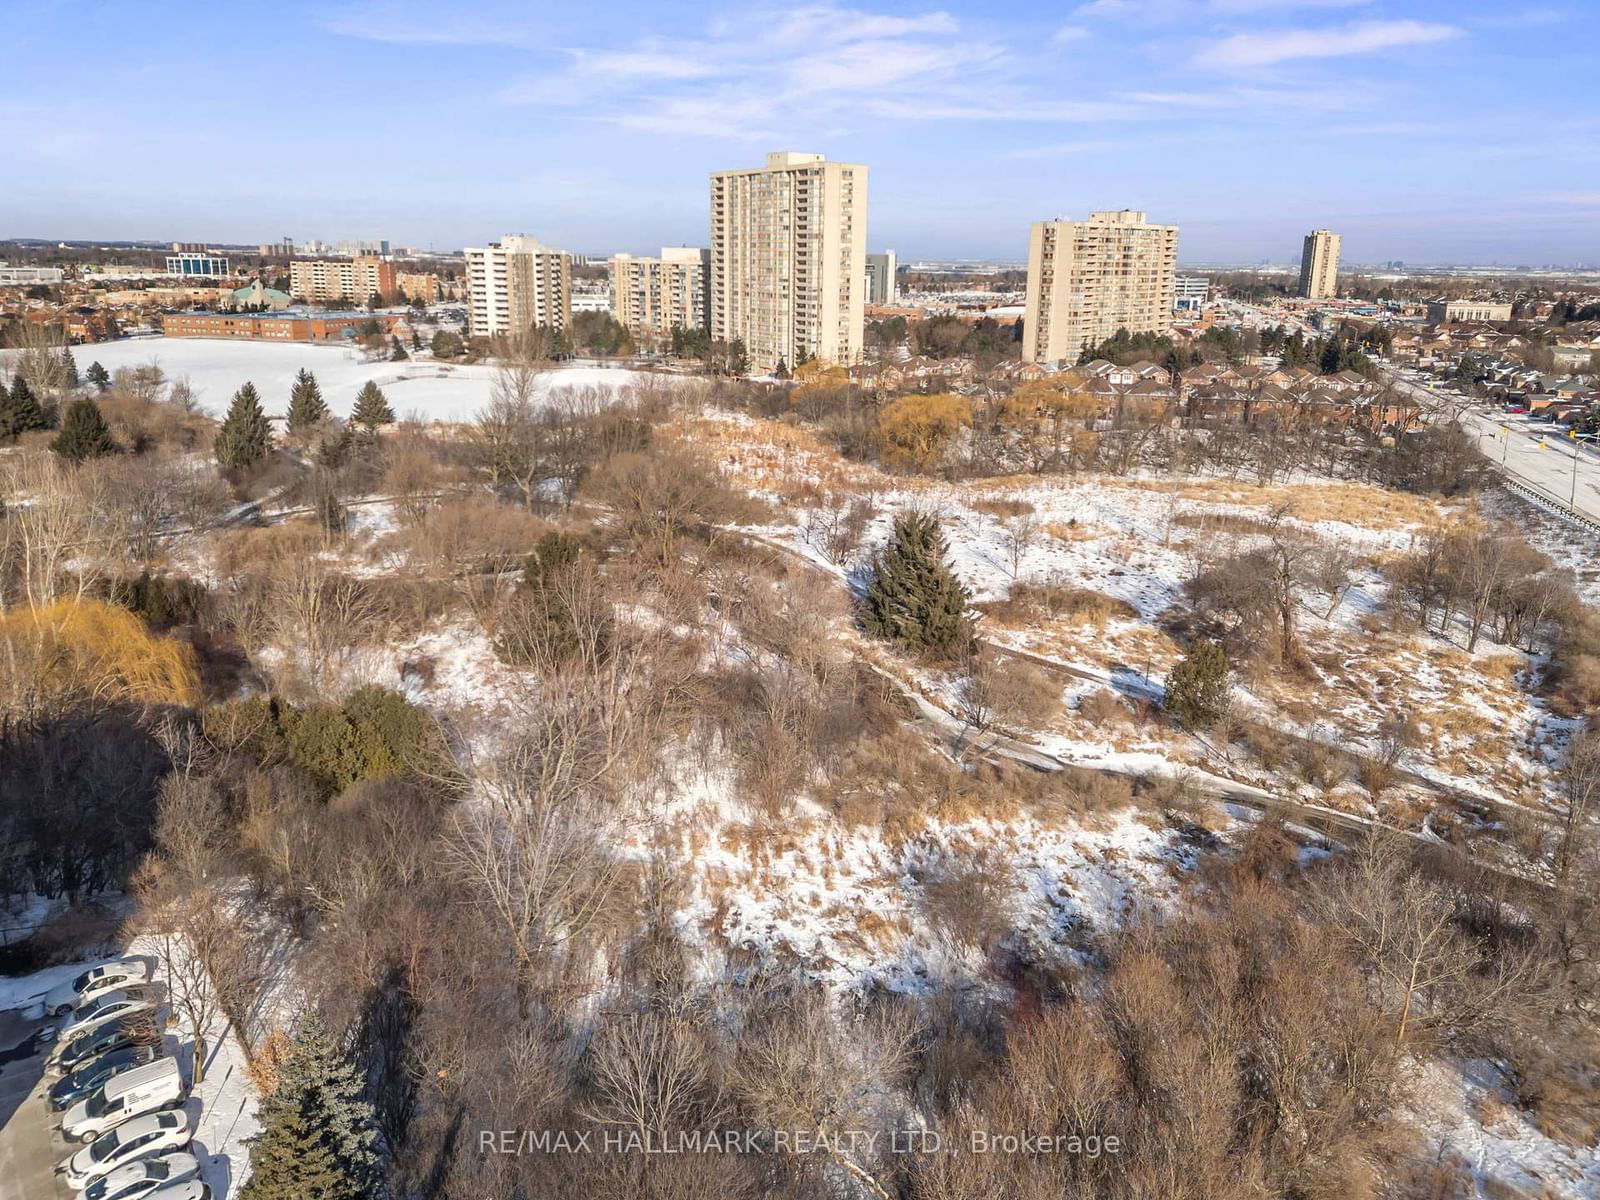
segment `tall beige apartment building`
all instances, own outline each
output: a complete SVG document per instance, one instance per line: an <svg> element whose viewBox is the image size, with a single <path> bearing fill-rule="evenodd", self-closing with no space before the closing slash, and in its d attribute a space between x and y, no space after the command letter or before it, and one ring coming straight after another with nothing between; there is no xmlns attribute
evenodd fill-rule
<svg viewBox="0 0 1600 1200"><path fill-rule="evenodd" d="M485 247L465 249L469 332L473 336L494 336L513 332L522 333L537 325L567 329L571 315L570 256L525 235L507 235Z"/></svg>
<svg viewBox="0 0 1600 1200"><path fill-rule="evenodd" d="M1326 230L1315 230L1304 237L1298 292L1301 297L1323 299L1335 297L1342 235Z"/></svg>
<svg viewBox="0 0 1600 1200"><path fill-rule="evenodd" d="M752 369L764 373L807 356L847 365L860 359L863 329L868 170L864 165L830 162L820 154L779 152L767 154L765 167L716 173L711 176L710 317L713 338L744 341Z"/></svg>
<svg viewBox="0 0 1600 1200"><path fill-rule="evenodd" d="M376 255L363 255L348 259L293 260L290 264L290 294L295 297L321 301L345 299L355 304L365 304L375 292L387 303L396 300L399 294L396 265L392 259Z"/></svg>
<svg viewBox="0 0 1600 1200"><path fill-rule="evenodd" d="M1076 362L1083 350L1097 345L1123 329L1133 332L1168 332L1175 303L1178 226L1147 224L1143 211L1093 211L1085 221L1050 221L1034 223L1030 235L1023 349L1026 362Z"/></svg>
<svg viewBox="0 0 1600 1200"><path fill-rule="evenodd" d="M668 339L676 326L686 329L710 329L710 250L690 247L664 247L658 259L617 253L609 260L613 314L639 345L649 345Z"/></svg>

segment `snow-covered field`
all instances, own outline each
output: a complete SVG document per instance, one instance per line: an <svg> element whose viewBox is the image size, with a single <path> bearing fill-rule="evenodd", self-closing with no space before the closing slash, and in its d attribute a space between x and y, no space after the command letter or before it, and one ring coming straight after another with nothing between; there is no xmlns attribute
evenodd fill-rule
<svg viewBox="0 0 1600 1200"><path fill-rule="evenodd" d="M234 341L198 338L144 338L80 346L73 350L81 372L96 360L111 373L119 368L158 364L170 381L186 377L206 412L221 416L235 390L246 381L253 382L269 415L281 415L287 407L290 388L296 373L304 367L315 373L325 399L336 415L347 416L362 385L370 380L382 387L397 416L432 421L469 420L489 400L496 369L490 364L455 365L424 359L400 361L368 361L360 350L340 346ZM540 377L542 390L598 386L619 388L646 376L621 368L574 366L549 370Z"/></svg>

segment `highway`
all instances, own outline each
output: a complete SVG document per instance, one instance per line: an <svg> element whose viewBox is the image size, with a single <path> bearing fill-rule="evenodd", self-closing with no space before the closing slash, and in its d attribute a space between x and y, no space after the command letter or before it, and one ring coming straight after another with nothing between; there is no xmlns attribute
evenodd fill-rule
<svg viewBox="0 0 1600 1200"><path fill-rule="evenodd" d="M1449 411L1475 440L1481 453L1510 480L1532 490L1556 507L1569 509L1600 526L1600 456L1591 445L1575 441L1551 423L1522 414L1505 414L1489 403L1476 403L1412 382L1390 368L1386 373L1393 384L1424 404L1435 419Z"/></svg>

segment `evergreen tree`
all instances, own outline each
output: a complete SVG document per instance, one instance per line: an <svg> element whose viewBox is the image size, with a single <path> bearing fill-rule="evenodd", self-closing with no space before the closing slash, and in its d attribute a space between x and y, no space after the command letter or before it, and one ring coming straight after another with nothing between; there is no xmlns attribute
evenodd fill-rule
<svg viewBox="0 0 1600 1200"><path fill-rule="evenodd" d="M919 653L946 659L961 658L972 651L975 640L968 610L970 596L945 563L947 546L936 516L924 513L908 513L896 517L890 542L876 557L862 615L867 632L899 643Z"/></svg>
<svg viewBox="0 0 1600 1200"><path fill-rule="evenodd" d="M94 361L88 369L87 374L88 381L96 387L99 391L104 392L108 388L111 377L104 367L98 361Z"/></svg>
<svg viewBox="0 0 1600 1200"><path fill-rule="evenodd" d="M1325 375L1335 374L1344 369L1344 360L1343 345L1337 337L1330 335L1323 347L1319 363L1320 372Z"/></svg>
<svg viewBox="0 0 1600 1200"><path fill-rule="evenodd" d="M63 347L61 352L62 366L66 383L69 389L77 390L81 383L81 378L73 355L69 347Z"/></svg>
<svg viewBox="0 0 1600 1200"><path fill-rule="evenodd" d="M297 374L292 388L286 423L290 434L303 435L316 427L329 418L329 410L320 392L320 388L313 374L303 367Z"/></svg>
<svg viewBox="0 0 1600 1200"><path fill-rule="evenodd" d="M394 423L395 416L382 391L374 382L369 380L363 386L358 395L355 407L351 417L352 422L363 427L371 434L375 434L379 427Z"/></svg>
<svg viewBox="0 0 1600 1200"><path fill-rule="evenodd" d="M60 431L51 443L51 449L61 457L75 462L116 453L118 447L96 402L91 397L79 397L68 407Z"/></svg>
<svg viewBox="0 0 1600 1200"><path fill-rule="evenodd" d="M50 428L50 418L36 398L20 371L14 377L9 393L0 388L0 436L13 442L23 433Z"/></svg>
<svg viewBox="0 0 1600 1200"><path fill-rule="evenodd" d="M362 1097L363 1081L360 1072L344 1056L314 1017L299 1033L272 1092L262 1100L259 1115L261 1131L250 1139L250 1174L241 1194L242 1200L367 1200L381 1195L381 1177L372 1106Z"/></svg>
<svg viewBox="0 0 1600 1200"><path fill-rule="evenodd" d="M391 335L390 343L391 341L390 361L402 361L408 359L409 355L397 335Z"/></svg>
<svg viewBox="0 0 1600 1200"><path fill-rule="evenodd" d="M340 469L347 462L355 439L347 425L339 425L336 430L323 439L316 453L316 460L319 466L331 471Z"/></svg>
<svg viewBox="0 0 1600 1200"><path fill-rule="evenodd" d="M1214 724L1227 708L1230 689L1230 666L1222 648L1214 642L1201 640L1191 644L1184 657L1173 669L1168 677L1164 702L1166 707L1180 722L1194 729L1204 729Z"/></svg>
<svg viewBox="0 0 1600 1200"><path fill-rule="evenodd" d="M228 471L250 467L263 459L271 448L271 430L261 406L258 394L252 383L246 382L235 394L214 444L214 453L220 465Z"/></svg>

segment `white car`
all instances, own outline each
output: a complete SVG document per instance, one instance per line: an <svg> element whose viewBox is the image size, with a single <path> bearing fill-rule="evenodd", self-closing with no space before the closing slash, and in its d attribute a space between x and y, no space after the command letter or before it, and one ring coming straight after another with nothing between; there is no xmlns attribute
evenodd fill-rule
<svg viewBox="0 0 1600 1200"><path fill-rule="evenodd" d="M63 1116L61 1130L68 1141L92 1142L109 1129L130 1119L166 1108L181 1107L187 1094L176 1059L163 1057L146 1064L130 1067L114 1073L88 1096L72 1105Z"/></svg>
<svg viewBox="0 0 1600 1200"><path fill-rule="evenodd" d="M97 1180L139 1159L181 1149L187 1146L191 1138L187 1115L181 1112L163 1111L136 1118L112 1128L58 1166L57 1171L72 1190L82 1191Z"/></svg>
<svg viewBox="0 0 1600 1200"><path fill-rule="evenodd" d="M196 1157L186 1152L178 1151L141 1159L119 1168L90 1185L84 1192L84 1200L139 1200L155 1190L197 1178L200 1166Z"/></svg>
<svg viewBox="0 0 1600 1200"><path fill-rule="evenodd" d="M119 991L113 991L103 995L78 1011L73 1018L62 1026L58 1033L57 1046L64 1046L79 1036L116 1020L153 1013L155 1006L149 999Z"/></svg>
<svg viewBox="0 0 1600 1200"><path fill-rule="evenodd" d="M45 996L45 1009L47 1013L59 1017L108 992L122 989L126 985L147 982L150 976L150 966L146 960L138 958L126 958L103 964L85 971L50 990Z"/></svg>

